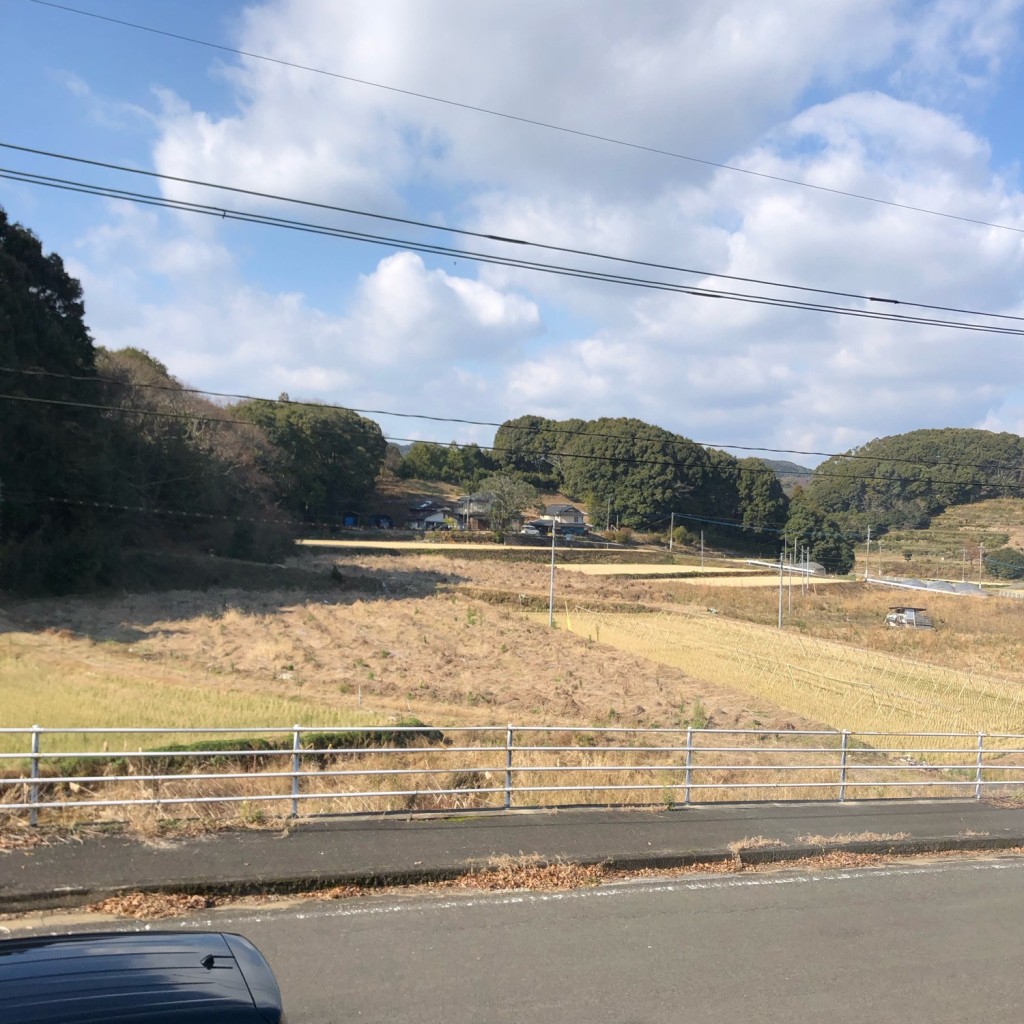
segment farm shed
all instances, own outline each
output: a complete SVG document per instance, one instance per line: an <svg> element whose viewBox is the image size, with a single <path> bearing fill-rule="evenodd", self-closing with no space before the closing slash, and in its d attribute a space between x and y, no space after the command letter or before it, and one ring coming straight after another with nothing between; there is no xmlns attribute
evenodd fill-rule
<svg viewBox="0 0 1024 1024"><path fill-rule="evenodd" d="M934 627L933 620L926 613L926 609L921 607L899 606L890 606L890 610L885 620L886 624L891 627L908 628L925 628L929 629Z"/></svg>

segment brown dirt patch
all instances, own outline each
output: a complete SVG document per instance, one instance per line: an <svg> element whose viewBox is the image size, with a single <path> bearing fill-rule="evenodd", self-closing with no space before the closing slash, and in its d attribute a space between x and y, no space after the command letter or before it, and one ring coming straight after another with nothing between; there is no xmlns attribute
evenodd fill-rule
<svg viewBox="0 0 1024 1024"><path fill-rule="evenodd" d="M79 598L22 603L15 611L21 632L6 634L5 641L23 646L26 656L47 663L50 670L134 680L152 692L162 684L313 701L325 707L398 717L410 714L436 724L532 723L665 726L685 724L685 709L699 699L710 714L710 724L717 727L810 728L815 724L751 696L708 685L672 668L530 621L519 613L520 597L547 595L548 573L546 566L418 555L353 556L329 559L346 578L363 577L381 585L380 598L348 593L304 599L296 593L225 591L150 594L103 600ZM559 601L638 601L652 597L650 585L642 581L605 582L565 572L557 580ZM487 587L509 596L510 604L488 604L449 589L465 585Z"/></svg>

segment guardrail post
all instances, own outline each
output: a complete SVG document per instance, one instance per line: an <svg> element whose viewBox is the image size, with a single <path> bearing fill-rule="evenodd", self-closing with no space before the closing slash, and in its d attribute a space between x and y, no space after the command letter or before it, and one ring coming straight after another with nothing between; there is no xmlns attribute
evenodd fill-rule
<svg viewBox="0 0 1024 1024"><path fill-rule="evenodd" d="M301 728L297 723L293 728L291 792L292 797L290 818L298 818L298 798L300 790L301 750Z"/></svg>
<svg viewBox="0 0 1024 1024"><path fill-rule="evenodd" d="M37 724L32 726L31 739L31 750L30 779L37 780L40 776L39 760L40 746L40 728ZM36 805L39 799L39 785L33 781L29 789L30 805L29 814L29 824L34 828L38 823L38 809Z"/></svg>
<svg viewBox="0 0 1024 1024"><path fill-rule="evenodd" d="M686 735L686 749L685 768L684 791L684 804L689 804L691 799L692 754L693 749L692 740L692 728L688 728Z"/></svg>
<svg viewBox="0 0 1024 1024"><path fill-rule="evenodd" d="M977 743L977 761L976 776L975 799L980 801L982 793L983 781L982 777L983 763L983 747L984 733L979 732Z"/></svg>
<svg viewBox="0 0 1024 1024"><path fill-rule="evenodd" d="M839 802L844 802L845 798L847 774L848 751L849 731L843 729L841 742L840 776L839 793L838 798Z"/></svg>
<svg viewBox="0 0 1024 1024"><path fill-rule="evenodd" d="M512 774L514 736L512 724L508 724L506 734L506 763L504 797L504 808L507 810L511 808L512 804L513 772Z"/></svg>

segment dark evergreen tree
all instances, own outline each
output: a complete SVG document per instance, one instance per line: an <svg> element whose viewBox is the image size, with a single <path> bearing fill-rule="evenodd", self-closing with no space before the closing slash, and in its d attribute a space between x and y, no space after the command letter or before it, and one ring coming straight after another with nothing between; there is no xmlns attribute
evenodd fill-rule
<svg viewBox="0 0 1024 1024"><path fill-rule="evenodd" d="M108 466L97 443L100 411L62 404L96 400L97 393L86 383L54 377L3 372L0 377L5 397L0 403L0 587L61 592L84 580L105 578L116 561L118 543L100 530L93 502L107 494ZM39 239L27 229L11 222L0 208L0 364L18 371L44 371L88 378L94 376L94 347L85 321L81 284L67 274L59 255L44 255Z"/></svg>
<svg viewBox="0 0 1024 1024"><path fill-rule="evenodd" d="M351 411L314 404L287 404L262 401L245 402L230 408L232 413L263 429L271 445L261 462L261 468L270 479L279 505L310 521L336 522L346 512L360 510L371 493L385 457L387 446L378 424Z"/></svg>

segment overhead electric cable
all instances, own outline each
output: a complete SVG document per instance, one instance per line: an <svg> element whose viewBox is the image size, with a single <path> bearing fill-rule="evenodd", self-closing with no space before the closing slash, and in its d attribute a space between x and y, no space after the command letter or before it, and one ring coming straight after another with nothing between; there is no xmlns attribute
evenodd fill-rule
<svg viewBox="0 0 1024 1024"><path fill-rule="evenodd" d="M130 174L252 197L378 220L489 241L520 246L706 278L733 281L813 294L958 314L1024 322L1024 317L873 295L854 291L824 288L686 267L654 261L620 256L584 249L504 236L375 212L185 177L0 141L0 148ZM39 184L51 182L84 187L83 183L20 171L5 171L38 180ZM109 186L88 186L138 199L144 194L113 189ZM189 203L184 200L175 200L202 210L221 212L221 207Z"/></svg>
<svg viewBox="0 0 1024 1024"><path fill-rule="evenodd" d="M29 0L37 5L200 46L256 60L460 109L474 112L594 141L757 178L800 187L824 193L974 225L1024 234L1024 228L890 200L744 167L716 161L541 120L361 78L262 54L139 23L100 14L45 0Z"/></svg>
<svg viewBox="0 0 1024 1024"><path fill-rule="evenodd" d="M260 425L248 420L229 417L206 416L182 411L158 410L11 394L0 394L0 400L117 413L124 415L150 416L156 418L186 420L193 423L205 423L215 425L240 425L259 429ZM628 456L612 456L572 452L550 452L534 455L515 449L491 445L485 446L488 451L520 455L537 459L550 458L632 465L650 465L668 467L678 465L674 460L662 458L657 459ZM1003 491L1024 492L1024 482L1000 483L987 479L951 480L933 478L927 481L934 485L969 486L989 487ZM863 475L812 471L816 477L878 482L921 483L921 477L909 476L878 477L873 475ZM383 435L385 441L398 444L417 443L446 448L483 447L476 443L441 442ZM770 467L765 466L763 470L752 470L776 476Z"/></svg>
<svg viewBox="0 0 1024 1024"><path fill-rule="evenodd" d="M376 235L323 225L140 193L5 168L0 170L0 178L48 187L243 222L281 228L309 234L348 239L391 248L460 258L479 263L497 265L573 278L666 292L795 310L829 313L857 318L895 322L1009 336L1024 336L1024 328L1012 328L824 304L744 292L736 292L692 286L657 280L526 260L408 240Z"/></svg>
<svg viewBox="0 0 1024 1024"><path fill-rule="evenodd" d="M0 365L0 373L109 385L130 389L153 390L175 394L189 394L242 401L349 412L365 416L384 416L460 425L502 428L513 430L531 430L512 423L389 410L360 408L322 401L307 401L285 397L271 398L243 393L223 392L175 384L127 381L105 376L74 374L38 369ZM625 436L597 431L550 426L544 428L544 433L639 442L650 442L674 445L693 445L707 449L747 451L904 464L931 468L941 466L966 469L1017 471L1020 467L1014 464L971 463L942 460L928 461L921 459L894 458L854 453L772 448L758 446L702 441L680 437L674 440L660 436L637 434Z"/></svg>

